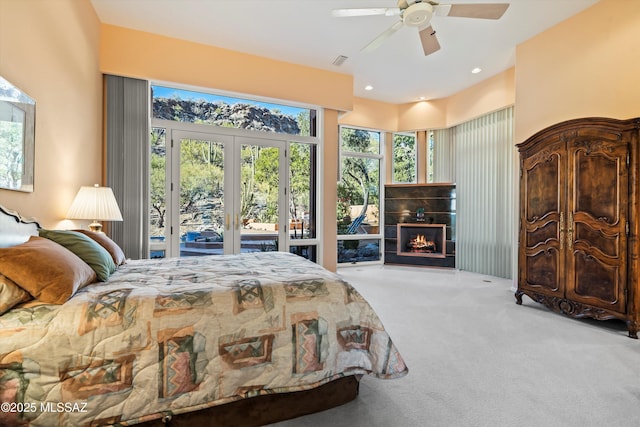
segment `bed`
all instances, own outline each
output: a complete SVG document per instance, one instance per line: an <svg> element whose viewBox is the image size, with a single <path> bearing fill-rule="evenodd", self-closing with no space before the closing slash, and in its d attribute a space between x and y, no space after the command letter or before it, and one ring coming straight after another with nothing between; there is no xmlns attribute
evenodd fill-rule
<svg viewBox="0 0 640 427"><path fill-rule="evenodd" d="M148 260L126 260L117 245L104 236L88 232L48 230L0 206L0 405L0 426L201 425L261 425L326 409L355 399L362 374L384 379L401 378L409 371L374 310L355 289L337 275L297 255L279 252Z"/></svg>

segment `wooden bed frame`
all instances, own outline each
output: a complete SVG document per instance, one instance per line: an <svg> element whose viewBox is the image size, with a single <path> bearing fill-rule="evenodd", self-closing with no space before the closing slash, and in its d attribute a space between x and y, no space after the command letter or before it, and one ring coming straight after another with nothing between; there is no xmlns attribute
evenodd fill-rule
<svg viewBox="0 0 640 427"><path fill-rule="evenodd" d="M192 412L175 415L167 414L162 417L134 425L145 427L167 426L176 427L202 427L214 425L218 427L259 426L302 416L339 406L355 399L358 394L361 375L351 375L330 382L313 389L301 391L266 395L243 399L225 404ZM35 219L22 217L16 212L8 209L0 205L0 247L14 246L26 242L30 236L38 234L37 230L40 226ZM119 420L113 419L113 424L118 425Z"/></svg>

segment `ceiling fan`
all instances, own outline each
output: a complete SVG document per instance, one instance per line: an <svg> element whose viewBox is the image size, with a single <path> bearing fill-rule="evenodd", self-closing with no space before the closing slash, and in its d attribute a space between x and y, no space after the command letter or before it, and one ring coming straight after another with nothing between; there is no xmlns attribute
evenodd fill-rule
<svg viewBox="0 0 640 427"><path fill-rule="evenodd" d="M441 4L436 1L424 0L398 0L397 7L385 8L367 8L333 9L332 14L337 17L370 16L374 15L399 16L400 20L387 29L361 50L365 52L372 51L378 47L388 38L404 26L418 28L419 36L425 56L434 53L441 48L436 36L436 32L430 24L431 19L434 15L439 16L474 18L485 19L500 19L510 5L506 3L478 3L456 4Z"/></svg>

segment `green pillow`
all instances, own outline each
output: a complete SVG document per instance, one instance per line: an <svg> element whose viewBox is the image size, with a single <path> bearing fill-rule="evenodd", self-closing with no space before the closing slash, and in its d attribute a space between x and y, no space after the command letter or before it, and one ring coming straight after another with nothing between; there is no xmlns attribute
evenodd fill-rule
<svg viewBox="0 0 640 427"><path fill-rule="evenodd" d="M74 253L92 268L95 272L99 281L106 281L112 273L116 270L116 266L109 252L92 239L79 232L63 230L51 230L39 229L39 235L57 243Z"/></svg>

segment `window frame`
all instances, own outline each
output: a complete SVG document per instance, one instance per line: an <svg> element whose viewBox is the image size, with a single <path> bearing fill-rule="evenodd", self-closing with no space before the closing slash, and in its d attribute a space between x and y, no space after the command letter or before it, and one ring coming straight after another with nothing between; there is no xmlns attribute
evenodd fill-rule
<svg viewBox="0 0 640 427"><path fill-rule="evenodd" d="M378 240L379 256L378 260L351 262L339 262L339 256L337 256L338 266L346 266L352 264L382 264L384 261L384 214L384 198L385 168L385 154L386 137L387 133L383 130L349 125L340 125L338 131L338 152L338 186L342 178L342 173L343 157L350 157L379 160L378 200L378 233L366 234L340 234L336 233L336 251L344 241L373 240ZM377 133L380 136L379 141L378 153L362 152L343 150L342 137L344 128Z"/></svg>
<svg viewBox="0 0 640 427"><path fill-rule="evenodd" d="M392 134L391 149L392 156L391 161L391 170L392 180L391 180L393 184L413 184L417 183L418 177L418 152L417 148L418 144L417 132L395 132ZM413 179L409 181L401 181L396 179L395 168L396 163L395 161L396 139L396 135L408 136L413 137L414 141L413 146Z"/></svg>
<svg viewBox="0 0 640 427"><path fill-rule="evenodd" d="M170 136L173 131L180 130L194 132L213 133L231 135L235 137L247 137L251 138L279 140L283 141L286 147L287 155L285 180L288 193L290 187L289 176L290 172L289 163L290 144L295 143L309 144L316 147L314 160L316 176L313 180L315 187L310 190L310 196L315 198L313 204L316 210L315 216L316 220L314 238L295 240L287 236L280 250L287 251L296 246L315 247L312 251L316 256L315 262L322 265L323 243L321 239L323 226L320 220L323 205L322 196L322 177L317 175L322 169L321 165L323 156L323 111L320 107L298 103L210 89L165 82L154 81L149 82L150 130L156 128L164 128L166 133ZM310 110L310 134L315 132L315 136L226 127L208 124L162 119L154 117L153 108L153 97L152 86L160 86L201 93L216 95L261 103L275 104ZM164 173L171 175L172 160L168 154ZM165 174L166 183L166 199L171 189L171 183ZM169 241L168 230L165 234L166 247ZM160 245L156 243L153 250L161 250ZM171 139L167 137L166 145L171 145ZM169 228L169 220L167 216L165 228ZM151 144L151 131L148 138ZM287 210L287 225L289 215Z"/></svg>

